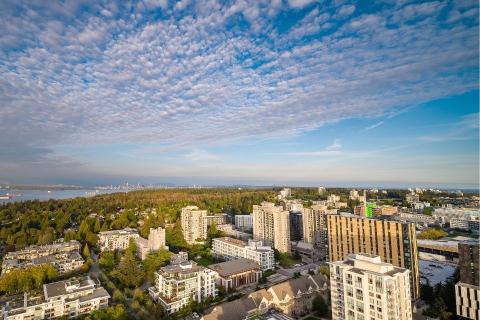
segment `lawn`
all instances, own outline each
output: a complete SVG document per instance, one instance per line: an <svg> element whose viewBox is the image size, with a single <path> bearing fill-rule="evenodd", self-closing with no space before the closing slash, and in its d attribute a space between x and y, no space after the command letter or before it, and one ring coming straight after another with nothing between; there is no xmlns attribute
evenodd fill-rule
<svg viewBox="0 0 480 320"><path fill-rule="evenodd" d="M302 262L301 259L295 257L287 253L283 253L279 255L279 262L282 267L286 268L290 268L295 264L301 263Z"/></svg>
<svg viewBox="0 0 480 320"><path fill-rule="evenodd" d="M272 275L276 273L276 271L274 270L267 270L263 272L263 276L265 276L267 278Z"/></svg>
<svg viewBox="0 0 480 320"><path fill-rule="evenodd" d="M209 266L210 265L216 263L213 258L203 257L200 258L195 260L197 263L205 267Z"/></svg>

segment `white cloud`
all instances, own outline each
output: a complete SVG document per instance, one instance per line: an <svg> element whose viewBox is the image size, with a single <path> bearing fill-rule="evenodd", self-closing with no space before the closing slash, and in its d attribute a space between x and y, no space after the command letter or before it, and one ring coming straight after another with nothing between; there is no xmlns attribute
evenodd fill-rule
<svg viewBox="0 0 480 320"><path fill-rule="evenodd" d="M339 139L334 139L334 140L331 145L326 146L323 150L311 151L305 151L291 152L279 153L276 155L293 156L313 157L334 156L343 155L341 140Z"/></svg>
<svg viewBox="0 0 480 320"><path fill-rule="evenodd" d="M326 147L325 150L328 151L337 151L341 149L342 149L341 139L335 139L332 144Z"/></svg>
<svg viewBox="0 0 480 320"><path fill-rule="evenodd" d="M384 121L380 121L378 122L373 124L365 128L366 131L374 129L384 124Z"/></svg>
<svg viewBox="0 0 480 320"><path fill-rule="evenodd" d="M198 149L194 149L185 155L185 159L186 159L193 162L216 162L220 160L220 157L214 154L210 153L205 150Z"/></svg>
<svg viewBox="0 0 480 320"><path fill-rule="evenodd" d="M168 6L168 0L142 0L143 4L149 9L154 9L159 7L165 10Z"/></svg>
<svg viewBox="0 0 480 320"><path fill-rule="evenodd" d="M191 0L182 0L178 1L175 5L175 8L178 10L182 10L186 8L189 5L190 1Z"/></svg>
<svg viewBox="0 0 480 320"><path fill-rule="evenodd" d="M310 4L314 2L316 2L316 0L288 0L288 4L293 8L300 9L305 7Z"/></svg>
<svg viewBox="0 0 480 320"><path fill-rule="evenodd" d="M288 136L315 129L325 124L349 118L379 116L391 110L478 88L478 26L464 15L452 22L441 20L432 4L422 7L388 7L372 14L356 16L337 26L335 11L316 6L288 30L280 32L269 17L289 8L280 2L240 1L228 6L214 1L175 4L184 9L181 14L169 9L167 1L145 0L133 8L127 2L97 8L92 12L79 12L81 6L67 2L62 5L51 2L33 7L17 1L2 5L0 12L0 102L0 148L10 140L33 152L48 154L56 145L105 144L160 144L166 148L207 148L209 144L254 136ZM401 16L407 17L422 16L421 24L386 25ZM289 1L290 6L306 8L311 1ZM154 18L157 8L162 9L162 19ZM348 14L353 8L345 6L338 10ZM332 154L342 151L335 149L318 151ZM246 25L234 24L242 16ZM116 18L112 20L104 10L111 12Z"/></svg>
<svg viewBox="0 0 480 320"><path fill-rule="evenodd" d="M353 5L345 5L341 7L340 7L338 11L338 16L342 18L348 17L349 16L354 13L355 9L355 6Z"/></svg>

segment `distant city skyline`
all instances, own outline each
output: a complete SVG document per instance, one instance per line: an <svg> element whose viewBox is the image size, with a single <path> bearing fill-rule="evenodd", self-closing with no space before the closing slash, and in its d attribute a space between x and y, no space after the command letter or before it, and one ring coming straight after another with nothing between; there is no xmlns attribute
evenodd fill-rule
<svg viewBox="0 0 480 320"><path fill-rule="evenodd" d="M187 1L147 0L135 2L35 2L6 0L0 3L0 176L0 183L100 185L123 183L171 183L179 185L282 185L298 186L479 188L478 1L437 2L403 1L366 2L293 0L255 1Z"/></svg>

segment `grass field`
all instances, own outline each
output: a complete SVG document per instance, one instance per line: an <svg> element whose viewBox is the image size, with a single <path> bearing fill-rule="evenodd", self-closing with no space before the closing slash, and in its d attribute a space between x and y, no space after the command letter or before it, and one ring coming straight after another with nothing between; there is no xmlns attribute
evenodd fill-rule
<svg viewBox="0 0 480 320"><path fill-rule="evenodd" d="M201 265L206 267L212 264L216 263L213 259L213 258L202 257L200 258L195 260L197 263Z"/></svg>

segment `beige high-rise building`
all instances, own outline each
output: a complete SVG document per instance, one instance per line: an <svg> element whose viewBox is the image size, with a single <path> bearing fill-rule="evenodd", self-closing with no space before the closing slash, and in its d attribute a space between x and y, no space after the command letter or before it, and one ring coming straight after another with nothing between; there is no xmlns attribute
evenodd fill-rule
<svg viewBox="0 0 480 320"><path fill-rule="evenodd" d="M357 253L365 253L379 256L383 262L389 263L395 266L411 270L411 281L412 297L415 299L419 297L419 283L418 254L415 229L415 224L392 221L371 219L349 215L327 215L327 221L329 254L328 258L331 262L345 260L348 254Z"/></svg>
<svg viewBox="0 0 480 320"><path fill-rule="evenodd" d="M396 267L390 264L382 262L379 256L361 253L348 255L345 261L330 262L330 273L332 316L332 320L412 320L412 315L410 281L410 270Z"/></svg>
<svg viewBox="0 0 480 320"><path fill-rule="evenodd" d="M314 205L310 208L303 208L302 211L303 235L303 240L307 243L312 244L315 248L320 250L320 259L323 260L328 256L328 238L327 225L326 215L331 214L336 214L338 209L328 209L328 207L324 205Z"/></svg>
<svg viewBox="0 0 480 320"><path fill-rule="evenodd" d="M168 250L168 246L165 245L165 229L159 227L157 228L150 228L148 239L143 238L141 237L137 238L136 242L137 246L137 254L142 260L146 259L147 255L151 252L156 251L163 249Z"/></svg>
<svg viewBox="0 0 480 320"><path fill-rule="evenodd" d="M181 221L182 231L185 239L189 244L193 244L198 243L207 238L207 228L208 226L206 216L207 218L207 210L201 210L196 206L188 206L181 209Z"/></svg>
<svg viewBox="0 0 480 320"><path fill-rule="evenodd" d="M262 202L261 205L254 205L252 214L253 234L255 240L262 240L265 245L273 246L276 249L281 252L290 252L290 232L289 211L284 211L282 206L277 206L273 203L266 202Z"/></svg>

